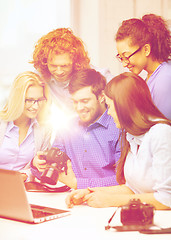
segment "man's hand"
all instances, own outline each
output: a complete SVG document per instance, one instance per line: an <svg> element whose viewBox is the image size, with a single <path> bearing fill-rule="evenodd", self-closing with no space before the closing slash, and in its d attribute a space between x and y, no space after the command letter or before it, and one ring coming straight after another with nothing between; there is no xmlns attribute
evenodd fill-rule
<svg viewBox="0 0 171 240"><path fill-rule="evenodd" d="M37 151L37 154L34 158L32 163L34 167L35 167L41 172L43 172L45 170L46 166L47 166L45 158L44 160L43 157L44 156L48 153L46 152L39 151L38 153Z"/></svg>
<svg viewBox="0 0 171 240"><path fill-rule="evenodd" d="M59 181L63 183L73 189L76 189L77 187L77 180L75 175L72 169L72 165L70 160L68 160L67 163L67 174L66 176L65 172L59 173Z"/></svg>

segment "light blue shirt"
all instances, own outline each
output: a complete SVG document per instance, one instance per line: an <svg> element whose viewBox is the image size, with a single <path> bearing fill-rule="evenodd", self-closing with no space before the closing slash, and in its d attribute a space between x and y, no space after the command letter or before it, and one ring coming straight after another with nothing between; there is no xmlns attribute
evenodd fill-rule
<svg viewBox="0 0 171 240"><path fill-rule="evenodd" d="M5 169L18 171L21 170L33 159L35 150L35 145L34 136L33 125L38 123L35 119L31 124L29 128L26 136L23 142L19 145L19 129L12 121L8 123L4 137L1 145L0 146L0 168Z"/></svg>
<svg viewBox="0 0 171 240"><path fill-rule="evenodd" d="M141 136L133 136L127 133L127 139L130 144L130 151L127 156L124 168L124 173L126 181L126 185L135 193L154 193L154 197L160 202L166 206L171 207L171 126L164 124L156 124L145 134Z"/></svg>
<svg viewBox="0 0 171 240"><path fill-rule="evenodd" d="M153 73L147 82L147 84L150 90L153 101L158 108L167 118L171 120L171 61L169 62L164 62L158 66L158 67Z"/></svg>

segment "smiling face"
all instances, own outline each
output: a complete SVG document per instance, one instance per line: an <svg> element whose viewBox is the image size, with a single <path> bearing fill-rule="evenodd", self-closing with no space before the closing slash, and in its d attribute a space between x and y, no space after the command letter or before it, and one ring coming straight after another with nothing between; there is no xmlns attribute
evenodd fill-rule
<svg viewBox="0 0 171 240"><path fill-rule="evenodd" d="M87 125L89 125L97 120L103 113L105 109L104 108L104 96L102 95L99 96L97 100L97 98L96 95L92 93L91 86L87 86L89 87L84 87L81 89L72 94L72 98L74 106L74 107L80 118L81 122Z"/></svg>
<svg viewBox="0 0 171 240"><path fill-rule="evenodd" d="M29 101L33 100L37 100L32 104L25 102L24 110L22 116L24 118L31 119L36 118L38 114L41 109L43 103L44 102L40 100L46 99L44 97L44 93L43 88L42 86L34 85L36 86L31 86L27 89L25 97L25 100L29 100Z"/></svg>
<svg viewBox="0 0 171 240"><path fill-rule="evenodd" d="M69 80L71 74L73 70L73 62L69 54L70 53L58 54L53 53L48 57L47 64L49 71L53 77L54 77L56 81L60 82L64 82L68 80Z"/></svg>
<svg viewBox="0 0 171 240"><path fill-rule="evenodd" d="M148 64L148 57L150 53L147 50L146 46L142 46L142 48L138 51L136 50L140 48L140 46L136 45L135 46L131 46L129 37L128 39L127 37L126 39L119 41L116 42L117 51L121 58L128 57L133 53L136 51L137 51L136 53L129 58L129 63L122 61L123 67L127 67L130 71L138 75L143 69L146 70L147 70Z"/></svg>
<svg viewBox="0 0 171 240"><path fill-rule="evenodd" d="M117 115L114 105L113 100L108 97L105 95L105 100L108 107L108 114L111 115L115 123L117 128L121 128Z"/></svg>

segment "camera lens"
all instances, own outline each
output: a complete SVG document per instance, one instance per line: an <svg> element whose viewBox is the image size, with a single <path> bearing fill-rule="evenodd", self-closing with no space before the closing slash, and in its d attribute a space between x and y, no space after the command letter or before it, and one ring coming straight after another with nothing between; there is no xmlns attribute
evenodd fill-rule
<svg viewBox="0 0 171 240"><path fill-rule="evenodd" d="M46 169L45 170L42 175L41 178L41 182L43 183L47 183L52 185L56 185L58 178L58 173L56 169L55 168L57 164L56 163L52 163L50 167Z"/></svg>

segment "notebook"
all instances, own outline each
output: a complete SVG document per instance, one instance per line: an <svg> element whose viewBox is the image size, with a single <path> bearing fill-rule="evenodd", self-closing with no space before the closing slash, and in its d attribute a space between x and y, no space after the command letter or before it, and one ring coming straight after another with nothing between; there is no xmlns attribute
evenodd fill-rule
<svg viewBox="0 0 171 240"><path fill-rule="evenodd" d="M46 207L37 205L29 204L28 201L27 197L23 180L21 175L19 172L15 171L0 169L0 217L11 219L24 222L33 223L38 223L66 216L70 214L70 211L65 210Z"/></svg>

